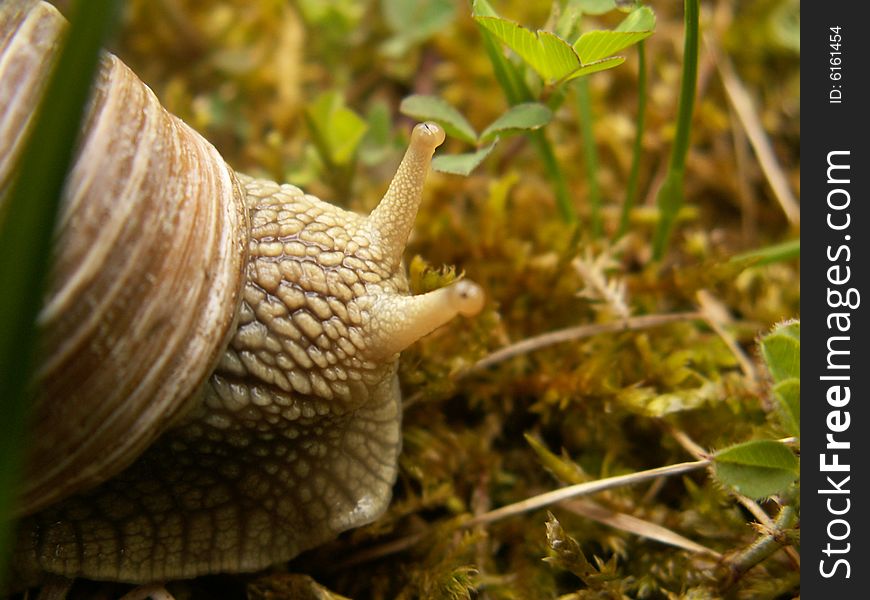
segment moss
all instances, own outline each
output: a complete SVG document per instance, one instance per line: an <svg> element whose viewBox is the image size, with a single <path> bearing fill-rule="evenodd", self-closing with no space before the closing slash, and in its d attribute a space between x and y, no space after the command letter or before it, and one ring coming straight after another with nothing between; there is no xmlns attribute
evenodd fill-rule
<svg viewBox="0 0 870 600"><path fill-rule="evenodd" d="M590 283L570 263L576 257L612 256L598 267L603 281L618 281L631 316L698 310L697 292L707 290L730 314L723 326L750 361L756 361L754 338L776 321L799 314L799 264L795 260L757 267L728 262L733 255L795 237L752 157L708 57L702 52L702 85L684 183L689 209L681 213L669 251L661 264L650 261L655 215L648 211L672 142L682 36L678 6L657 5L658 31L647 43L650 83L637 209L631 211L630 234L617 248L593 239L589 227L589 173L584 172L576 117L566 103L547 130L581 218L577 231L561 222L546 174L531 145L519 138L501 145L470 178L433 173L412 241L410 266L415 292L434 288L463 273L487 290L487 308L478 319L454 322L404 353L400 375L407 405L400 475L391 508L381 520L297 559L286 570L307 573L336 592L352 598L706 598L720 595L724 579L714 560L596 523L554 506L564 540L570 539L595 573L583 575L565 561L548 561L547 514L537 511L484 527L461 529L465 518L558 487L541 451L593 479L691 459L673 432L680 432L705 449L721 447L766 431L771 408L759 384L743 371L732 350L702 318L647 329L603 334L541 348L482 370L472 369L477 360L511 343L561 328L613 320L604 296L578 296ZM492 121L505 109L481 42L464 4L449 25L397 57L386 57L381 47L390 34L377 2L328 1L322 10L341 16L333 32L311 4L237 0L215 8L195 2L160 3L132 1L116 48L171 109L204 133L236 168L279 178L300 176L310 191L333 200L335 191L323 178L300 114L322 91L339 89L351 109L364 116L376 106L389 106L391 129L378 164L357 161L351 172L351 198L336 200L363 211L381 195L410 128L396 108L409 93L437 93L459 108L476 128ZM799 58L765 33L766 23L720 5L725 15L706 25L706 34L719 39L755 97L788 180L799 181L799 102L793 82L799 75ZM754 541L753 516L702 471L693 475L601 493L595 498L604 506L657 523L725 555ZM626 66L590 77L606 240L616 230L630 164L636 96L636 58L629 52ZM771 598L796 593L800 576L789 557L780 551L732 585L736 597ZM499 11L525 23L540 24L529 3L499 3ZM588 18L587 26L612 24L607 15ZM776 3L768 2L754 10L772 14ZM449 140L444 151L463 151Z"/></svg>

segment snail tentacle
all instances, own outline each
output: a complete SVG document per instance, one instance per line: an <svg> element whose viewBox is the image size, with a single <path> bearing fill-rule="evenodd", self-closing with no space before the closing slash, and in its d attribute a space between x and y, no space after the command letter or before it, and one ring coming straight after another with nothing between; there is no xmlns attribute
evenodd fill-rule
<svg viewBox="0 0 870 600"><path fill-rule="evenodd" d="M21 516L12 563L18 586L32 585L47 574L141 583L215 573L259 570L379 517L389 504L401 443L401 396L397 374L399 351L457 315L474 315L484 303L480 288L465 280L421 296L411 296L402 260L435 148L444 141L444 131L432 122L416 126L406 153L381 203L367 218L344 210L290 186L235 173L207 141L160 105L158 99L118 58L105 53L64 195L55 238L53 273L40 320L41 351L25 477L18 491ZM65 22L55 8L35 0L1 0L0 5L0 100L0 166L0 192L5 189Z"/></svg>
<svg viewBox="0 0 870 600"><path fill-rule="evenodd" d="M451 320L458 315L472 316L478 313L483 305L483 292L477 284L465 280L461 280L443 288L428 293L415 296L405 296L389 295L378 298L372 308L372 321L369 327L369 338L373 340L372 345L377 357L381 359L400 352L418 340Z"/></svg>
<svg viewBox="0 0 870 600"><path fill-rule="evenodd" d="M394 265L399 265L421 201L423 187L435 149L445 141L445 131L435 123L427 122L415 126L408 149L387 191L381 201L368 218L368 225L384 255L384 260Z"/></svg>

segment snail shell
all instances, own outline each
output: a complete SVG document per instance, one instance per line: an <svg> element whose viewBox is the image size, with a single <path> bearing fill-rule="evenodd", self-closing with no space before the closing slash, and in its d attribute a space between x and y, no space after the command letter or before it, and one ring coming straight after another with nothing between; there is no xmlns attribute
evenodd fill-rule
<svg viewBox="0 0 870 600"><path fill-rule="evenodd" d="M54 243L51 282L39 320L41 345L31 447L19 499L21 518L12 569L21 583L33 583L44 573L138 582L261 569L378 517L388 505L400 446L400 393L396 373L398 352L458 314L475 315L483 301L479 288L466 280L421 296L410 296L402 260L432 155L445 133L433 123L415 127L410 146L383 200L368 218L342 210L295 188L234 173L207 141L162 108L153 93L116 57L105 53L86 116L75 162L67 181ZM6 188L66 22L52 6L36 1L14 0L0 5L0 195Z"/></svg>

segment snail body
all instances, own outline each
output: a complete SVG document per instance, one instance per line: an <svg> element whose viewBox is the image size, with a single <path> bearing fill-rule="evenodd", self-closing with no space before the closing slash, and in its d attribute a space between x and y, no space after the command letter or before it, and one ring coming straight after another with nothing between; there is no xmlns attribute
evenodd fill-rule
<svg viewBox="0 0 870 600"><path fill-rule="evenodd" d="M422 296L410 296L401 256L414 221L430 159L445 135L436 124L418 124L393 181L379 206L366 218L284 185L236 174L206 140L162 108L153 93L115 56L104 54L74 164L68 179L56 233L51 281L39 319L41 348L26 476L19 493L20 517L12 567L16 578L27 586L46 574L138 583L224 572L252 571L280 562L379 516L388 505L400 446L401 398L396 372L399 351L459 314L472 315L482 307L478 286L464 280ZM53 7L42 2L15 0L0 5L0 198L5 190L65 22Z"/></svg>

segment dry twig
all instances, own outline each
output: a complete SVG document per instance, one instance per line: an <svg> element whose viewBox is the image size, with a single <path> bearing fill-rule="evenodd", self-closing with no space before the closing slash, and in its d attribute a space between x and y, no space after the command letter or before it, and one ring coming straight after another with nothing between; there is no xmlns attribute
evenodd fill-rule
<svg viewBox="0 0 870 600"><path fill-rule="evenodd" d="M704 315L699 312L684 312L680 313L645 315L608 323L583 325L555 331L526 339L496 351L476 363L465 374L479 371L514 357L541 349L556 344L585 338L600 334L644 329L677 322L700 319L704 319Z"/></svg>
<svg viewBox="0 0 870 600"><path fill-rule="evenodd" d="M479 524L490 523L506 518L548 506L566 500L622 486L631 485L660 477L685 473L705 467L711 463L709 459L665 466L629 474L611 477L565 487L538 495L497 509L474 517L463 523L463 527L471 527Z"/></svg>
<svg viewBox="0 0 870 600"><path fill-rule="evenodd" d="M710 453L705 450L695 442L684 432L667 423L663 422L665 427L674 439L685 449L692 455L697 458L702 459L710 456ZM735 498L756 518L756 520L769 530L773 530L776 526L773 520L758 503L751 499L740 494L734 493ZM783 548L794 564L800 566L800 557L795 548L788 546ZM779 441L785 443L794 443L796 438L785 438Z"/></svg>
<svg viewBox="0 0 870 600"><path fill-rule="evenodd" d="M646 538L651 539L695 553L705 554L718 559L722 556L717 552L658 524L627 514L618 512L602 506L590 500L577 499L561 503L562 507L581 516L592 519L606 525Z"/></svg>

